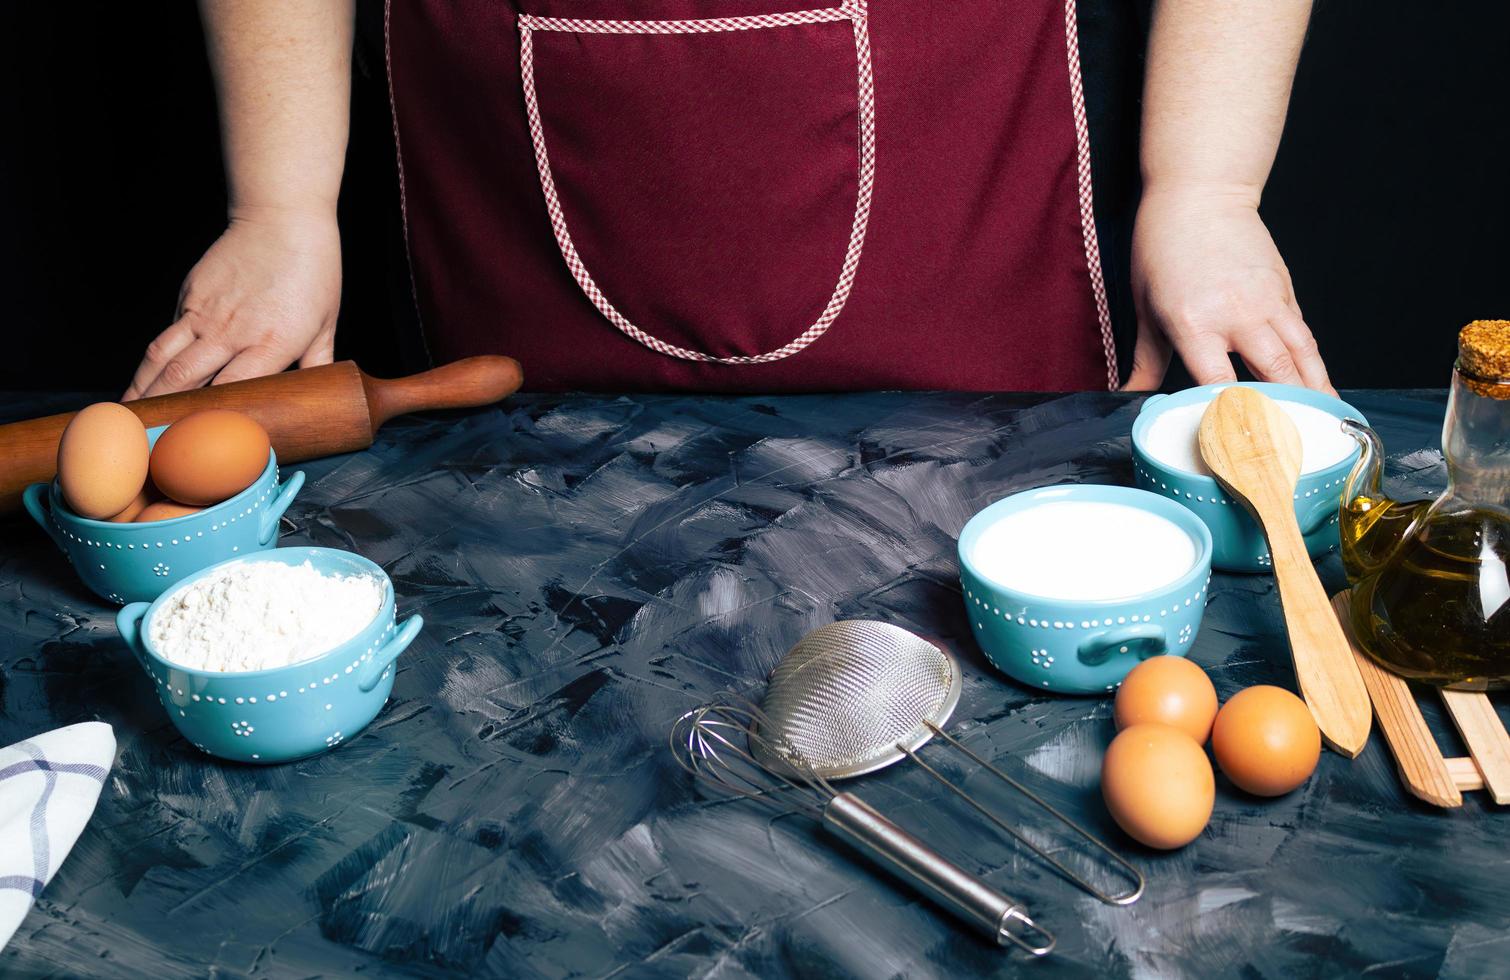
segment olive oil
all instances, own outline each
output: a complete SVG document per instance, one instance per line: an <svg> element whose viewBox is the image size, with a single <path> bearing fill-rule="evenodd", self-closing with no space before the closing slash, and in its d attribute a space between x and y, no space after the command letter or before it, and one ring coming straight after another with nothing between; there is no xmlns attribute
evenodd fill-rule
<svg viewBox="0 0 1510 980"><path fill-rule="evenodd" d="M1407 536L1384 565L1355 586L1352 605L1353 629L1369 653L1398 675L1439 685L1482 690L1510 684L1510 521L1498 513L1473 508L1458 513L1433 515L1416 534Z"/></svg>
<svg viewBox="0 0 1510 980"><path fill-rule="evenodd" d="M1454 369L1441 441L1450 483L1436 501L1395 501L1380 490L1384 448L1375 431L1351 419L1343 427L1362 443L1362 455L1347 479L1339 519L1342 557L1352 587L1351 616L1354 636L1365 653L1399 675L1441 686L1475 690L1510 687L1510 321L1474 321L1459 333L1459 359Z"/></svg>

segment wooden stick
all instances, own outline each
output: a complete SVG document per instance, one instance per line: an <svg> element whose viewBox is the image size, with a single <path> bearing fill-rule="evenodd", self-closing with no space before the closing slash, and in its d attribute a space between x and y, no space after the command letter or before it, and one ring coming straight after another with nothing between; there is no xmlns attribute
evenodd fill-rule
<svg viewBox="0 0 1510 980"><path fill-rule="evenodd" d="M1487 789L1496 804L1510 803L1510 735L1487 696L1483 692L1442 690L1440 694L1458 731L1466 744Z"/></svg>
<svg viewBox="0 0 1510 980"><path fill-rule="evenodd" d="M1463 804L1461 789L1466 788L1450 769L1425 721L1413 694L1405 680L1383 669L1358 647L1350 626L1350 594L1342 591L1332 599L1332 604L1358 666L1373 705L1373 711L1395 761L1402 781L1411 794L1428 803L1442 807L1457 807Z"/></svg>
<svg viewBox="0 0 1510 980"><path fill-rule="evenodd" d="M1446 767L1451 775L1457 788L1462 791L1473 791L1483 789L1485 785L1482 773L1475 762L1471 757L1453 757L1445 760Z"/></svg>

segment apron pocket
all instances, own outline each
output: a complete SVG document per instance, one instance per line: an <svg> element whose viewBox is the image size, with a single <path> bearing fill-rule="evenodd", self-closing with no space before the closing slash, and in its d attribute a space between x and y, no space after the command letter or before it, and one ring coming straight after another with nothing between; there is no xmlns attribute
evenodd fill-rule
<svg viewBox="0 0 1510 980"><path fill-rule="evenodd" d="M793 355L821 337L845 306L861 259L875 172L875 107L865 0L846 0L836 7L746 16L675 20L595 20L519 15L521 75L530 131L549 219L566 265L588 299L621 332L657 352L687 360L733 364L766 363Z"/></svg>

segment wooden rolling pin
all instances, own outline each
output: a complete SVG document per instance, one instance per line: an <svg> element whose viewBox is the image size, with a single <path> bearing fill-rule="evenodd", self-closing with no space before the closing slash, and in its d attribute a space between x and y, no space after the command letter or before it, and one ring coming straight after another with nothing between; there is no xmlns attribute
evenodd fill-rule
<svg viewBox="0 0 1510 980"><path fill-rule="evenodd" d="M422 410L467 408L491 404L518 390L523 377L518 362L506 356L476 356L405 378L386 380L368 377L352 360L124 403L148 426L167 425L192 412L209 408L235 409L257 420L268 432L279 461L296 462L370 447L378 428L395 416ZM19 509L21 491L31 483L50 480L55 475L58 441L74 412L0 426L0 513Z"/></svg>

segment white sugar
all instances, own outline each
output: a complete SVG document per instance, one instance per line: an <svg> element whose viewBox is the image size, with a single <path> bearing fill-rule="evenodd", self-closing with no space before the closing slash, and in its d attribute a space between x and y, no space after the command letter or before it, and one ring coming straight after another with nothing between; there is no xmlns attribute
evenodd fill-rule
<svg viewBox="0 0 1510 980"><path fill-rule="evenodd" d="M1087 501L1053 501L1017 511L986 528L975 544L970 559L980 575L1005 588L1031 595L1060 600L1105 600L1125 598L1167 586L1186 574L1196 562L1196 544L1187 532L1164 517L1127 505Z"/></svg>
<svg viewBox="0 0 1510 980"><path fill-rule="evenodd" d="M295 566L273 561L237 562L174 593L152 616L148 629L154 649L167 661L192 669L222 672L252 671L290 665L314 658L354 637L372 622L384 604L386 584L370 575L323 575L308 562Z"/></svg>
<svg viewBox="0 0 1510 980"><path fill-rule="evenodd" d="M1142 449L1148 456L1170 468L1204 476L1212 475L1199 452L1198 431L1203 416L1210 400L1169 409L1156 416L1146 430L1141 440ZM1278 400L1278 404L1294 423L1300 435L1302 447L1302 473L1308 473L1325 469L1347 459L1357 446L1353 438L1343 431L1338 417L1318 408L1292 401Z"/></svg>

